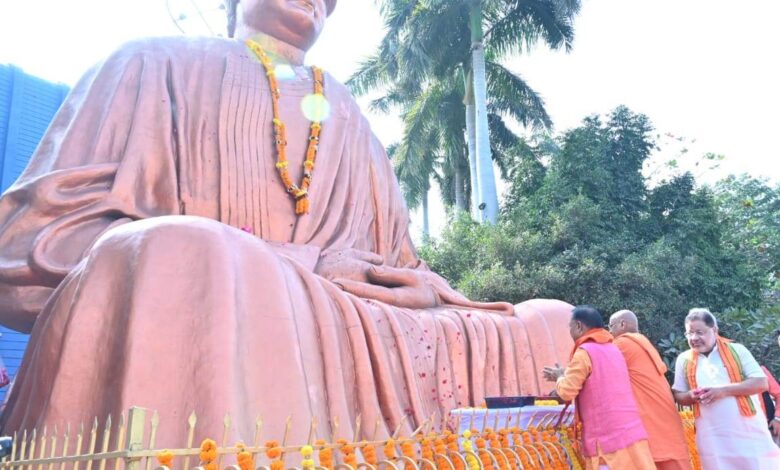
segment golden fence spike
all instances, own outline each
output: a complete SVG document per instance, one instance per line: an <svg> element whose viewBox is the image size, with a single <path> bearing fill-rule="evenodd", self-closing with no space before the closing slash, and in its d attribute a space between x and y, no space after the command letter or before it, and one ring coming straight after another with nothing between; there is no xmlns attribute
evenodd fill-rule
<svg viewBox="0 0 780 470"><path fill-rule="evenodd" d="M48 428L46 424L44 426L42 434L40 438L39 453L39 459L44 459L45 455L48 433ZM39 463L38 470L43 470L43 465Z"/></svg>
<svg viewBox="0 0 780 470"><path fill-rule="evenodd" d="M381 419L379 418L375 421L375 425L371 436L370 439L372 441L376 440L376 438L380 424L381 424Z"/></svg>
<svg viewBox="0 0 780 470"><path fill-rule="evenodd" d="M399 422L392 436L393 439L397 439L403 425L409 416L405 415L404 415Z"/></svg>
<svg viewBox="0 0 780 470"><path fill-rule="evenodd" d="M187 440L187 448L192 448L194 437L194 432L197 421L197 417L195 411L193 410L188 417L187 422L188 429ZM184 460L183 470L188 470L190 457L191 456L187 455Z"/></svg>
<svg viewBox="0 0 780 470"><path fill-rule="evenodd" d="M101 448L101 453L107 453L109 445L112 423L111 415L109 413L104 427ZM106 459L101 459L99 467L99 470L105 470L106 465L107 463Z"/></svg>
<svg viewBox="0 0 780 470"><path fill-rule="evenodd" d="M284 434L281 446L284 447L288 444L287 443L292 426L292 422L293 418L292 415L289 415L286 421Z"/></svg>
<svg viewBox="0 0 780 470"><path fill-rule="evenodd" d="M412 438L416 435L423 430L423 428L427 425L428 421L429 420L426 420L418 426L412 433L410 436L410 438Z"/></svg>
<svg viewBox="0 0 780 470"><path fill-rule="evenodd" d="M27 444L27 429L23 430L19 459L17 460L25 460Z"/></svg>
<svg viewBox="0 0 780 470"><path fill-rule="evenodd" d="M226 414L223 419L223 427L222 446L224 447L228 447L228 437L231 424L231 418L229 414Z"/></svg>
<svg viewBox="0 0 780 470"><path fill-rule="evenodd" d="M58 436L58 429L55 423L53 430L53 432L50 438L50 453L49 457L53 459L56 455L56 447ZM54 463L50 463L47 468L47 470L53 470Z"/></svg>
<svg viewBox="0 0 780 470"><path fill-rule="evenodd" d="M261 441L262 435L263 422L262 417L258 416L256 419L255 424L255 434L253 444L254 442L254 447L258 447L259 446Z"/></svg>
<svg viewBox="0 0 780 470"><path fill-rule="evenodd" d="M14 431L12 443L11 456L10 461L13 462L17 460L16 452L17 448L17 445L18 435L16 431Z"/></svg>
<svg viewBox="0 0 780 470"><path fill-rule="evenodd" d="M316 429L316 416L313 416L310 422L310 426L306 444L310 444L309 445L313 444L314 440L314 436Z"/></svg>
<svg viewBox="0 0 780 470"><path fill-rule="evenodd" d="M125 450L124 447L124 443L126 430L125 419L124 413L120 413L119 420L117 428L117 437L115 449L117 451ZM121 465L123 461L121 458L115 458L114 470L120 470Z"/></svg>
<svg viewBox="0 0 780 470"><path fill-rule="evenodd" d="M535 411L531 416L528 422L527 427L529 428L532 426L538 411Z"/></svg>
<svg viewBox="0 0 780 470"><path fill-rule="evenodd" d="M76 437L76 444L73 455L78 456L82 455L82 447L84 432L84 425L83 420L80 424ZM80 463L79 461L76 461L74 465L74 470L78 470Z"/></svg>
<svg viewBox="0 0 780 470"><path fill-rule="evenodd" d="M351 440L354 442L358 442L360 435L362 418L362 414L358 413L355 423L353 439Z"/></svg>
<svg viewBox="0 0 780 470"><path fill-rule="evenodd" d="M156 437L157 431L160 421L158 413L156 409L152 414L150 421L151 426L149 439L147 449L150 450L154 449L156 444ZM146 457L146 470L151 470L151 465L155 459L152 457Z"/></svg>
<svg viewBox="0 0 780 470"><path fill-rule="evenodd" d="M68 450L70 435L70 423L66 423L64 437L63 435L62 455L67 458L68 455ZM60 470L65 470L66 463L62 462L60 466Z"/></svg>
<svg viewBox="0 0 780 470"><path fill-rule="evenodd" d="M229 447L228 438L230 428L231 424L231 418L229 414L230 413L226 413L223 419L223 433L221 443L222 441L222 447ZM218 452L217 463L217 469L222 468L223 455Z"/></svg>
<svg viewBox="0 0 780 470"><path fill-rule="evenodd" d="M93 425L90 434L90 439L88 449L88 455L92 455L94 454L97 438L97 433L99 424L98 423L98 419L96 415L93 421ZM93 462L93 460L91 459L87 461L86 470L91 470Z"/></svg>
<svg viewBox="0 0 780 470"><path fill-rule="evenodd" d="M37 434L37 428L34 428L31 435L30 440L30 445L28 455L28 460L33 460L35 457L36 442ZM32 465L28 465L26 470L32 470Z"/></svg>
<svg viewBox="0 0 780 470"><path fill-rule="evenodd" d="M83 439L84 431L84 425L83 421L81 421L76 432L77 442L79 445L81 441L77 438L82 437ZM80 455L81 451L81 447L77 446L75 450L75 454L73 455Z"/></svg>
<svg viewBox="0 0 780 470"><path fill-rule="evenodd" d="M331 425L331 442L335 442L338 438L339 419L337 415L332 418Z"/></svg>

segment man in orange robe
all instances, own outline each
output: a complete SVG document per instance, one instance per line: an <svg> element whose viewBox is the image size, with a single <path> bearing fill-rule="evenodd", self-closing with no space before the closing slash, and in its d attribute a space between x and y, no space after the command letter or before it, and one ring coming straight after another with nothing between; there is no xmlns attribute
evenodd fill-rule
<svg viewBox="0 0 780 470"><path fill-rule="evenodd" d="M622 310L613 314L610 319L609 328L615 339L614 343L620 350L625 358L628 367L631 384L639 409L641 419L649 437L650 449L657 468L665 470L691 469L690 461L682 424L676 408L670 387L664 376L667 369L659 354L648 339L639 332L637 316L629 310Z"/></svg>
<svg viewBox="0 0 780 470"><path fill-rule="evenodd" d="M628 371L622 354L614 344L612 335L604 330L601 312L590 306L585 305L574 308L569 326L570 334L575 343L568 366L564 369L557 366L546 366L543 371L545 378L556 383L555 393L565 401L576 401L577 418L582 424L582 451L586 470L595 470L604 468L616 470L649 470L655 468L648 442L648 435L644 428L632 391Z"/></svg>

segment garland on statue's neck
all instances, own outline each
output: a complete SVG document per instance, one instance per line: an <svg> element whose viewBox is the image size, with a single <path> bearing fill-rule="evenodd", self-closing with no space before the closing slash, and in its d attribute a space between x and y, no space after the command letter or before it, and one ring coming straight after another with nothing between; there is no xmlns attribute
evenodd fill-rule
<svg viewBox="0 0 780 470"><path fill-rule="evenodd" d="M303 175L300 187L293 181L289 174L286 153L287 142L286 137L286 128L280 117L279 104L280 92L273 64L261 46L255 41L248 39L246 44L258 58L265 70L271 92L273 116L273 128L277 158L276 167L286 191L296 200L295 215L307 214L310 208L308 191L312 179L322 126L320 121L311 121L306 157L303 163ZM311 68L314 80L314 95L323 95L323 71L313 65Z"/></svg>

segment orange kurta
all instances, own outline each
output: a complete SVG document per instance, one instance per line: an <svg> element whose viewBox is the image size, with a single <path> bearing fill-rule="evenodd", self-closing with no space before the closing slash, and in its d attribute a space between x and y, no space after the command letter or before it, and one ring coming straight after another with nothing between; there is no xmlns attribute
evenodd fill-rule
<svg viewBox="0 0 780 470"><path fill-rule="evenodd" d="M614 342L624 355L629 369L629 375L643 424L649 436L649 442L654 461L659 464L663 462L671 464L673 468L690 468L689 459L683 428L673 398L670 387L664 376L667 369L659 354L646 337L638 333L627 333L615 338Z"/></svg>

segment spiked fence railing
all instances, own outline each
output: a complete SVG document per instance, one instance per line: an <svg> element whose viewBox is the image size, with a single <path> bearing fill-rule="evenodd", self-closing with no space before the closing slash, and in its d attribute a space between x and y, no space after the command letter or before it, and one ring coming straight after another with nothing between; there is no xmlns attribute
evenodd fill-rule
<svg viewBox="0 0 780 470"><path fill-rule="evenodd" d="M282 443L260 442L263 420L257 419L253 441L247 444L239 443L231 445L227 442L231 421L229 416L225 416L221 447L211 440L213 458L202 459L206 441L195 444L194 439L197 417L193 412L187 419L187 441L182 448L160 449L156 443L159 415L140 408L130 408L126 418L121 415L115 424L110 417L101 425L96 418L89 427L35 430L14 435L10 453L0 461L0 470L104 470L109 469L150 470L159 468L209 470L231 467L236 470L281 470L294 467L285 462L300 462L304 468L315 470L374 470L378 469L405 470L509 470L582 468L570 427L554 428L550 421L542 420L528 429L508 428L494 430L490 428L474 429L460 436L447 430L433 431L432 419L423 424L408 437L399 436L401 425L389 440L358 441L359 430L351 441L340 439L336 443L312 442L301 445L288 445L286 441L292 423L289 419ZM383 448L384 457L380 460L376 455L376 448ZM312 422L309 435L311 442L317 422ZM267 465L255 465L255 461L266 461ZM357 450L361 451L363 458L358 462ZM314 461L314 450L319 462Z"/></svg>

